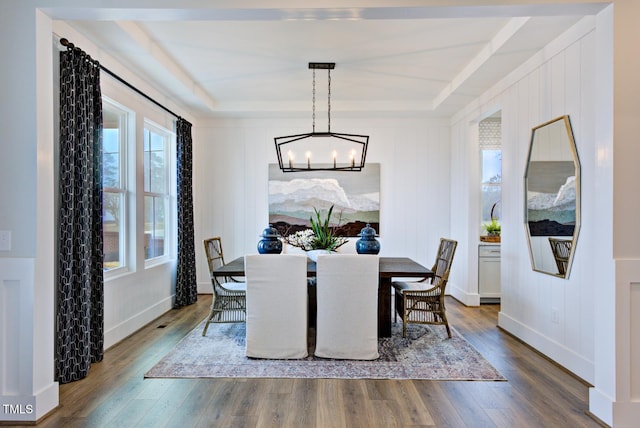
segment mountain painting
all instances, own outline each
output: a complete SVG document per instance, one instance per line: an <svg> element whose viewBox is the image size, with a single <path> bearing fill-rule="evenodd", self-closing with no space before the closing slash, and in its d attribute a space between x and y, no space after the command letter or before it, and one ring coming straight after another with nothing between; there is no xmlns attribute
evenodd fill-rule
<svg viewBox="0 0 640 428"><path fill-rule="evenodd" d="M368 164L359 172L322 171L282 172L276 164L269 164L269 222L284 236L310 227L310 218L314 213L314 208L321 212L324 219L330 206L334 206L331 224L341 236L355 237L368 222L379 233L380 209L380 164Z"/></svg>
<svg viewBox="0 0 640 428"><path fill-rule="evenodd" d="M573 236L576 222L576 187L575 166L573 161L530 161L527 183L527 220L531 236Z"/></svg>

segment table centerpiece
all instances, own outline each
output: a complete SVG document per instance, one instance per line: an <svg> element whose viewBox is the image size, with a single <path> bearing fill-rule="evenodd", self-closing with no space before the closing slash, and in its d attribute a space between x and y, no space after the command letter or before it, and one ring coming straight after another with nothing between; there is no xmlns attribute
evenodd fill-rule
<svg viewBox="0 0 640 428"><path fill-rule="evenodd" d="M334 206L332 205L329 209L326 218L323 219L321 212L314 207L315 217L311 216L310 219L311 229L305 229L287 236L285 239L288 244L303 249L311 260L316 261L318 254L325 253L325 254L334 252L348 240L336 234L334 229L330 224L331 217Z"/></svg>

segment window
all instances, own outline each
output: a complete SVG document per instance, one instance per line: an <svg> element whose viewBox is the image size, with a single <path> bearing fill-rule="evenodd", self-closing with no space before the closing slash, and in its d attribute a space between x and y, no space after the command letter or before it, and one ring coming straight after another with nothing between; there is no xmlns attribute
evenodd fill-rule
<svg viewBox="0 0 640 428"><path fill-rule="evenodd" d="M126 200L127 188L126 165L127 141L127 125L128 113L111 102L105 99L103 103L103 224L104 258L103 269L107 271L126 267L126 234L127 230L126 219L127 207Z"/></svg>
<svg viewBox="0 0 640 428"><path fill-rule="evenodd" d="M483 120L479 124L479 137L481 161L481 223L487 223L492 220L491 215L493 210L494 218L498 220L500 216L501 184L502 168L501 162L502 158L501 143L501 117L492 116Z"/></svg>
<svg viewBox="0 0 640 428"><path fill-rule="evenodd" d="M170 166L168 149L171 133L147 122L144 131L144 230L145 260L155 259L167 255L168 239L170 235L169 206L170 195L169 188Z"/></svg>
<svg viewBox="0 0 640 428"><path fill-rule="evenodd" d="M176 255L171 246L175 244L175 185L176 173L175 134L145 117L147 112L169 127L172 120L146 111L143 106L134 101L131 109L103 95L103 210L104 268L105 278L115 278L124 273L134 273L141 267L150 268L166 261Z"/></svg>

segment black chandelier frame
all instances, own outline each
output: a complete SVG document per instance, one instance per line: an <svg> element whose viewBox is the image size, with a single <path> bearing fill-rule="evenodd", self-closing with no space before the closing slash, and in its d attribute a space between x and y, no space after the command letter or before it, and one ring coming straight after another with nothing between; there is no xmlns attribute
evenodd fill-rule
<svg viewBox="0 0 640 428"><path fill-rule="evenodd" d="M369 136L358 134L343 133L331 132L331 122L330 118L331 108L330 98L331 94L331 80L330 71L335 68L335 63L331 63L309 62L309 69L314 69L313 80L313 121L312 132L278 137L274 138L279 168L284 172L325 171L360 171L364 168L368 146ZM312 164L308 157L306 163L294 163L290 157L287 162L283 158L283 152L286 152L287 145L309 138L333 138L350 142L355 144L361 146L360 155L357 159L354 155L348 163L337 163L334 155L333 163L320 163ZM315 132L315 69L326 69L328 73L328 126L326 132Z"/></svg>

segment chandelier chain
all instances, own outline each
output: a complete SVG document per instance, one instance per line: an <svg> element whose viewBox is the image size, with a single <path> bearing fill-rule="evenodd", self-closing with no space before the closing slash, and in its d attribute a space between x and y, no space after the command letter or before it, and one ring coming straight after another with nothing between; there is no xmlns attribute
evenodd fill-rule
<svg viewBox="0 0 640 428"><path fill-rule="evenodd" d="M313 76L312 95L312 132L316 133L315 132L315 110L316 90L316 73L314 68L313 72Z"/></svg>
<svg viewBox="0 0 640 428"><path fill-rule="evenodd" d="M328 71L328 132L331 132L331 72L329 68Z"/></svg>

